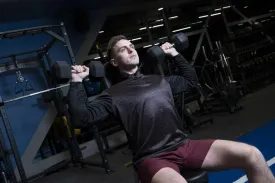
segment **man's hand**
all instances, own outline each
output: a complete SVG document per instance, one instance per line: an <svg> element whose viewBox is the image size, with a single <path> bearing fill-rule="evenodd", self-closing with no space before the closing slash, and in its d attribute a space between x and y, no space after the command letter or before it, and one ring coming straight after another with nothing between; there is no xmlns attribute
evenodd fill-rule
<svg viewBox="0 0 275 183"><path fill-rule="evenodd" d="M170 43L167 42L165 43L164 44L160 46L166 55L169 55L173 57L178 55L179 53L177 51Z"/></svg>
<svg viewBox="0 0 275 183"><path fill-rule="evenodd" d="M89 68L85 66L81 66L76 65L72 66L72 71L71 69L72 75L72 82L82 82L83 79L89 75Z"/></svg>

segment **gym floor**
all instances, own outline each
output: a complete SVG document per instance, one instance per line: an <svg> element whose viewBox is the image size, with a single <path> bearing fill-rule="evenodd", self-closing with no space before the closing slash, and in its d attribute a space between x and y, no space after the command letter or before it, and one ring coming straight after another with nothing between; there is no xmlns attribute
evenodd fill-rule
<svg viewBox="0 0 275 183"><path fill-rule="evenodd" d="M214 118L215 121L213 125L208 124L194 130L194 133L190 137L194 139L211 138L216 138L229 140L233 140L253 130L274 119L275 119L275 114L274 110L275 106L275 84L274 84L248 95L239 102L244 105L244 109L234 114L216 114ZM111 168L116 171L110 175L106 175L103 169L97 168L74 168L72 167L67 169L35 181L35 183L49 183L47 182L56 183L76 183L74 182L89 183L93 182L102 183L134 183L134 173L131 167L127 168L124 167L125 163L131 161L131 156L124 155L120 149L114 154L108 156ZM94 161L101 161L98 155L89 158Z"/></svg>

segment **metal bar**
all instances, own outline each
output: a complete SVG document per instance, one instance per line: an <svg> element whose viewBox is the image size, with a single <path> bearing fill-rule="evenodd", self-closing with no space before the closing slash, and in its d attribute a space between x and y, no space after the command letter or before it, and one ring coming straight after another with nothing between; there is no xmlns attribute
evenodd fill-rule
<svg viewBox="0 0 275 183"><path fill-rule="evenodd" d="M269 17L275 14L273 13L270 13L262 15L249 18L248 19L249 21L253 21L264 18ZM246 20L238 20L240 21L236 21L229 23L228 22L228 26L232 26L245 23L248 21Z"/></svg>
<svg viewBox="0 0 275 183"><path fill-rule="evenodd" d="M50 50L55 43L57 39L54 37L48 44L44 45L43 44L42 50L46 53Z"/></svg>
<svg viewBox="0 0 275 183"><path fill-rule="evenodd" d="M24 52L13 54L8 55L0 57L0 59L9 58L16 57L17 56L24 55L32 53L36 53L41 51L41 49L37 49L39 50L34 50L26 52Z"/></svg>
<svg viewBox="0 0 275 183"><path fill-rule="evenodd" d="M191 65L193 66L195 64L198 54L200 50L201 46L202 43L206 32L207 32L207 28L210 21L212 12L213 12L214 9L213 6L209 13L208 17L205 22L204 27L199 39L198 43L197 43L195 51L193 55Z"/></svg>
<svg viewBox="0 0 275 183"><path fill-rule="evenodd" d="M16 142L11 128L10 123L7 116L3 106L0 107L0 108L4 124L8 138L10 142L11 148L13 152L13 157L14 155L15 160L19 173L21 179L21 183L27 183L28 181L26 177L25 171L22 163L21 159Z"/></svg>
<svg viewBox="0 0 275 183"><path fill-rule="evenodd" d="M222 15L226 29L228 34L232 33L231 32L230 27L227 20L224 10L222 8Z"/></svg>
<svg viewBox="0 0 275 183"><path fill-rule="evenodd" d="M31 34L35 34L40 33L48 29L55 28L55 27L59 27L62 25L46 25L44 26L40 26L29 28L13 30L2 32L0 32L0 38L11 38L19 36ZM6 36L9 35L11 36Z"/></svg>
<svg viewBox="0 0 275 183"><path fill-rule="evenodd" d="M252 25L253 24L251 20L248 19L250 18L248 18L237 9L234 7L236 6L234 6L229 2L226 0L225 1L226 3L231 6L232 9L238 14L247 22Z"/></svg>
<svg viewBox="0 0 275 183"><path fill-rule="evenodd" d="M26 98L34 96L40 94L55 90L61 88L69 86L71 84L64 84L66 85L57 86L59 87L52 88L45 90L37 92L23 96L12 99L11 99L4 101L4 103L8 103L12 102Z"/></svg>
<svg viewBox="0 0 275 183"><path fill-rule="evenodd" d="M146 26L148 37L149 35L149 41L152 41L153 40L151 32L149 26L147 14L144 14Z"/></svg>
<svg viewBox="0 0 275 183"><path fill-rule="evenodd" d="M76 62L74 54L72 50L72 49L69 39L65 26L63 22L61 22L61 29L63 33L64 38L67 49L70 56L71 61L72 65L75 65Z"/></svg>
<svg viewBox="0 0 275 183"><path fill-rule="evenodd" d="M202 41L203 43L204 36L206 31L205 31L201 33L199 40L197 43L195 51L193 55L191 65L193 66L195 64L196 60L197 57L201 47Z"/></svg>
<svg viewBox="0 0 275 183"><path fill-rule="evenodd" d="M168 20L165 10L164 8L162 11L161 9L161 12L163 19L164 24L168 37L169 42L172 42L172 33Z"/></svg>
<svg viewBox="0 0 275 183"><path fill-rule="evenodd" d="M14 64L11 62L1 63L0 66L0 74L5 72L8 71L20 69L29 68L34 68L39 67L41 66L39 62L38 63L39 57L33 57L31 58L19 61L17 61L17 64L18 68L16 68Z"/></svg>
<svg viewBox="0 0 275 183"><path fill-rule="evenodd" d="M64 43L65 43L64 37L63 39L60 35L59 35L56 33L52 31L44 31L47 33L57 39Z"/></svg>
<svg viewBox="0 0 275 183"><path fill-rule="evenodd" d="M51 58L50 57L49 53L47 51L45 55L45 56L49 66L51 69L52 63L53 63Z"/></svg>
<svg viewBox="0 0 275 183"><path fill-rule="evenodd" d="M1 147L0 149L1 157L3 158L5 166L6 169L11 178L11 180L13 183L17 182L16 179L15 172L14 174L13 166L11 160L9 156L11 155L9 154L7 154L3 151L7 150L7 147L5 143L3 134L1 128L0 131L0 143ZM4 110L3 106L0 106L1 116L3 119L4 117L4 116L2 112L2 107Z"/></svg>
<svg viewBox="0 0 275 183"><path fill-rule="evenodd" d="M105 171L107 174L111 172L111 171L107 157L104 151L104 149L102 141L100 137L100 135L98 129L96 125L93 125L92 128L92 132L94 133L96 142L99 149L100 154L102 161L102 165L99 165L99 167L103 167L105 170ZM97 166L95 165L94 165L92 166Z"/></svg>
<svg viewBox="0 0 275 183"><path fill-rule="evenodd" d="M207 30L206 29L206 34L205 32L206 36L209 46L211 50L212 52L213 50L213 46L212 42L210 38L210 36Z"/></svg>

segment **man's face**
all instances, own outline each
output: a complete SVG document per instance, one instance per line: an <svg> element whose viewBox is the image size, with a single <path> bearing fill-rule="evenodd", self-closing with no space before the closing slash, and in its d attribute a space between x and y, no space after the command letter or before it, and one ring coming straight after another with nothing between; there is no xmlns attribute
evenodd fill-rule
<svg viewBox="0 0 275 183"><path fill-rule="evenodd" d="M113 48L112 54L113 56L114 62L113 60L113 65L122 68L128 68L130 69L136 67L139 63L139 57L136 50L135 50L134 46L130 41L123 39L119 41L118 41Z"/></svg>

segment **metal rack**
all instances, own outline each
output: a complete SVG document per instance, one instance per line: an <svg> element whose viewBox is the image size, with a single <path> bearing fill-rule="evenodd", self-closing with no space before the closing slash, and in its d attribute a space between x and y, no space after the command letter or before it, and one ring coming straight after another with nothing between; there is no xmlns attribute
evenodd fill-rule
<svg viewBox="0 0 275 183"><path fill-rule="evenodd" d="M1 55L0 60L3 59L9 58L12 60L9 62L5 62L0 64L0 74L10 71L16 71L17 74L22 69L38 68L42 67L48 83L49 87L51 86L51 81L50 77L47 73L46 66L51 67L51 60L48 51L54 45L57 40L62 42L66 48L70 57L71 64L75 64L75 59L65 27L63 22L61 22L60 25L49 25L29 28L23 29L13 30L4 32L0 32L0 39L10 39L21 36L38 34L42 33L46 33L52 36L52 40L47 44L43 45L40 49L25 52L18 53L10 55L2 56ZM10 156L11 154L14 158L19 172L20 182L24 183L28 182L18 149L12 130L6 111L5 112L4 102L0 95L0 107L1 117L3 120L5 131L7 134L10 146L10 150L5 143L3 135L3 129L0 129L0 154L3 161L8 178L10 182L14 183L19 182L16 178L11 161ZM33 54L37 55L21 60L17 60L17 56L28 55ZM57 33L53 32L54 29L58 29L62 31L62 36L58 35ZM45 63L42 56L45 56L47 62ZM73 143L78 144L75 138ZM76 156L82 156L81 155Z"/></svg>

